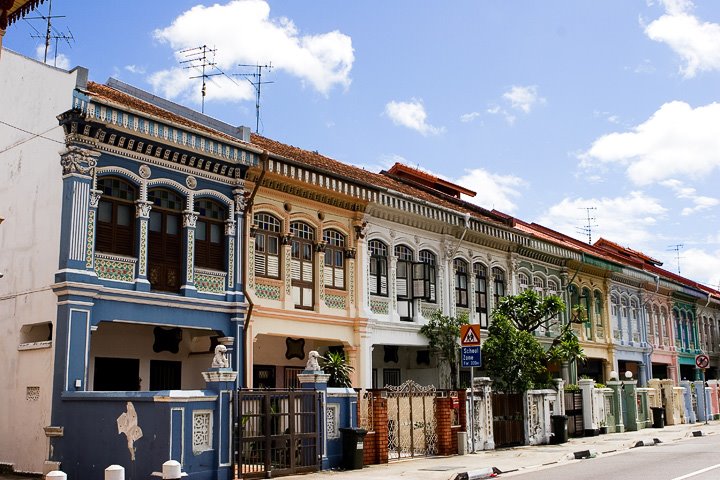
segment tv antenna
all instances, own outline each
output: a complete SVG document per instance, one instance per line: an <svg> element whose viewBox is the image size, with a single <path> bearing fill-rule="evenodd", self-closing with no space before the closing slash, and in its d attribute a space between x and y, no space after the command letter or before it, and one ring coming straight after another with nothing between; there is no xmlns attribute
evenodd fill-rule
<svg viewBox="0 0 720 480"><path fill-rule="evenodd" d="M57 66L58 42L60 40L64 40L70 47L71 45L70 40L75 40L72 33L68 27L67 34L59 32L52 24L52 19L57 18L65 18L65 15L52 15L52 0L49 0L48 5L48 16L41 15L34 17L26 17L24 18L31 27L36 33L30 35L31 38L44 39L45 45L43 62L47 64L47 58L51 40L55 40L54 66ZM42 20L46 21L46 32L43 34L31 24L28 20Z"/></svg>
<svg viewBox="0 0 720 480"><path fill-rule="evenodd" d="M252 85L256 93L256 133L259 133L260 106L261 90L261 85L275 83L272 81L262 81L262 70L265 69L269 71L273 68L271 62L266 65L239 64L238 67L254 67L257 71L254 73L240 73L234 75L244 77Z"/></svg>
<svg viewBox="0 0 720 480"><path fill-rule="evenodd" d="M202 74L190 77L191 79L202 78L201 101L201 113L204 113L204 102L206 94L206 80L212 77L225 74L217 67L214 59L217 48L210 49L206 44L202 46L179 51L178 53L184 55L186 59L178 63L183 64L188 64L183 69L199 69ZM217 69L217 73L207 73L205 69L212 68ZM212 60L207 56L212 53Z"/></svg>
<svg viewBox="0 0 720 480"><path fill-rule="evenodd" d="M668 247L669 252L670 251L675 251L676 253L677 271L679 275L681 273L680 264L680 260L681 258L680 253L680 249L684 247L684 245L682 244L676 244Z"/></svg>
<svg viewBox="0 0 720 480"><path fill-rule="evenodd" d="M596 207L578 207L582 210L586 210L586 219L587 223L582 227L577 227L577 231L582 234L587 235L588 239L588 244L592 244L592 228L598 226L598 224L593 222L597 221L593 211L597 211Z"/></svg>

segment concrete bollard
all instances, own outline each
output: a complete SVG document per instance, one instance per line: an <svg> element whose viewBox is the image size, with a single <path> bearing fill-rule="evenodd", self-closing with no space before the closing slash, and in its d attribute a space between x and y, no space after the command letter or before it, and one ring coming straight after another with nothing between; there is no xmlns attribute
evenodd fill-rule
<svg viewBox="0 0 720 480"><path fill-rule="evenodd" d="M162 480L179 480L186 475L181 472L181 464L174 460L169 460L164 463L162 467Z"/></svg>
<svg viewBox="0 0 720 480"><path fill-rule="evenodd" d="M49 480L51 479L54 480L67 480L67 474L61 471L56 470L48 473L45 478Z"/></svg>
<svg viewBox="0 0 720 480"><path fill-rule="evenodd" d="M104 480L125 480L125 470L123 466L117 465L111 465L105 469Z"/></svg>

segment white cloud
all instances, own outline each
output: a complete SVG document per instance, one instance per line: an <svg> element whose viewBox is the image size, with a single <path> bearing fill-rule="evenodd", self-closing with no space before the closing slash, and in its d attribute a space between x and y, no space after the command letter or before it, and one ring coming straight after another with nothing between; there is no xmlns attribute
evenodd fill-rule
<svg viewBox="0 0 720 480"><path fill-rule="evenodd" d="M145 74L147 70L143 67L132 64L131 65L127 65L123 68L131 73L136 74Z"/></svg>
<svg viewBox="0 0 720 480"><path fill-rule="evenodd" d="M236 71L238 64L272 63L273 67L297 77L322 94L327 95L336 84L346 89L351 83L350 73L354 60L354 54L351 37L336 30L317 34L302 34L292 20L284 17L270 18L270 5L265 0L236 0L223 5L215 4L209 7L198 5L184 12L168 26L154 32L155 38L170 45L176 51L207 45L217 49L216 55L210 60L227 73ZM186 77L191 76L187 70L174 68L151 73L150 83L165 95L198 97L190 92L198 83L182 80L180 73ZM237 83L243 86L238 93L216 93L214 98L226 100L239 100L252 98L252 87L244 80L240 79ZM176 60L185 60L185 54L175 52ZM232 90L233 82L227 81L227 88ZM208 87L208 96L213 89Z"/></svg>
<svg viewBox="0 0 720 480"><path fill-rule="evenodd" d="M500 106L494 105L486 110L488 114L495 115L500 115L504 117L506 121L509 125L514 125L516 119L515 115L512 114Z"/></svg>
<svg viewBox="0 0 720 480"><path fill-rule="evenodd" d="M680 270L683 277L689 278L717 289L720 282L720 249L710 252L697 248L692 248L680 251ZM677 273L677 264L674 260L671 265L667 263L662 266L667 269Z"/></svg>
<svg viewBox="0 0 720 480"><path fill-rule="evenodd" d="M197 78L191 79L188 71L178 67L172 69L155 72L148 77L148 82L153 86L154 90L160 92L162 96L172 99L179 98L201 104L201 80ZM207 80L206 101L220 100L227 101L242 101L254 98L255 93L253 87L247 82L239 83L225 76L220 75L211 77Z"/></svg>
<svg viewBox="0 0 720 480"><path fill-rule="evenodd" d="M391 101L386 104L384 113L392 120L395 125L407 127L420 133L425 136L430 135L436 135L445 131L444 127L436 127L427 123L427 114L421 100L414 99L409 102L401 102Z"/></svg>
<svg viewBox="0 0 720 480"><path fill-rule="evenodd" d="M512 86L509 91L508 91L503 94L503 98L508 101L513 109L520 110L527 114L531 111L534 106L543 104L547 101L538 95L537 86Z"/></svg>
<svg viewBox="0 0 720 480"><path fill-rule="evenodd" d="M686 78L692 78L700 71L720 70L720 24L700 21L696 16L692 15L693 3L688 0L662 0L666 13L645 27L645 33L652 40L665 43L683 59L684 65L679 69Z"/></svg>
<svg viewBox="0 0 720 480"><path fill-rule="evenodd" d="M675 179L671 179L661 182L661 185L668 187L675 193L676 198L689 200L695 205L692 207L684 207L681 213L684 217L685 216L716 206L720 203L720 199L699 195L697 195L695 188L686 186L680 181Z"/></svg>
<svg viewBox="0 0 720 480"><path fill-rule="evenodd" d="M657 199L647 196L641 192L632 192L626 196L610 198L566 198L549 208L536 222L575 238L586 241L587 235L577 230L587 226L587 207L596 207L592 213L596 226L592 227L592 238L593 242L601 237L625 245L631 245L636 248L656 237L651 230L665 214L667 210L661 205Z"/></svg>
<svg viewBox="0 0 720 480"><path fill-rule="evenodd" d="M65 54L54 52L49 49L47 57L47 64L52 65L60 69L69 70L71 66L71 62L68 56L65 55ZM37 60L43 61L45 54L45 44L42 45L38 45L35 52Z"/></svg>
<svg viewBox="0 0 720 480"><path fill-rule="evenodd" d="M627 166L626 175L637 185L645 185L671 178L684 177L699 178L708 174L720 166L720 104L714 103L694 109L685 102L674 101L663 105L645 122L635 127L629 132L607 134L595 140L589 150L580 154L581 166L586 167L615 163Z"/></svg>
<svg viewBox="0 0 720 480"><path fill-rule="evenodd" d="M478 167L474 169L466 170L464 175L453 182L477 193L475 197L466 197L465 200L487 209L495 209L507 213L512 213L518 208L514 200L521 195L519 188L526 186L526 182L519 177L512 175L506 175L494 174Z"/></svg>
<svg viewBox="0 0 720 480"><path fill-rule="evenodd" d="M479 112L473 111L473 112L462 114L460 117L460 121L464 123L472 122L473 121L481 115Z"/></svg>

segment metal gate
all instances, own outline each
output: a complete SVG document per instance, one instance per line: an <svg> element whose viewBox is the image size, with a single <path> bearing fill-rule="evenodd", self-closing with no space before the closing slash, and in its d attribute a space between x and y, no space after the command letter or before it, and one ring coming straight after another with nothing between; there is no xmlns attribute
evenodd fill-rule
<svg viewBox="0 0 720 480"><path fill-rule="evenodd" d="M386 387L387 393L388 437L388 460L433 455L437 454L437 441L435 411L435 404L436 390L434 386L422 386L409 379L400 386L394 387L390 386Z"/></svg>
<svg viewBox="0 0 720 480"><path fill-rule="evenodd" d="M521 445L525 445L523 394L512 394L493 392L492 404L493 414L493 428L495 447L504 447Z"/></svg>
<svg viewBox="0 0 720 480"><path fill-rule="evenodd" d="M319 426L322 397L320 393L313 390L279 391L266 390L237 390L234 401L234 416L235 420L234 443L235 478L267 478L298 473L318 471L320 467L322 451Z"/></svg>
<svg viewBox="0 0 720 480"><path fill-rule="evenodd" d="M583 400L582 392L566 392L564 393L565 413L568 417L568 434L572 437L580 437L584 436Z"/></svg>

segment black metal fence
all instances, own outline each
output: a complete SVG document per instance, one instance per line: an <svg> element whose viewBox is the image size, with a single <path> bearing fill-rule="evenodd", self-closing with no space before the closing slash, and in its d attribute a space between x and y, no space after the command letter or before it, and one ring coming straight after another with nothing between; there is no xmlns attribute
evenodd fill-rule
<svg viewBox="0 0 720 480"><path fill-rule="evenodd" d="M234 458L236 478L266 478L320 470L322 451L320 432L321 393L311 390L237 390L233 403L235 423L234 440Z"/></svg>

